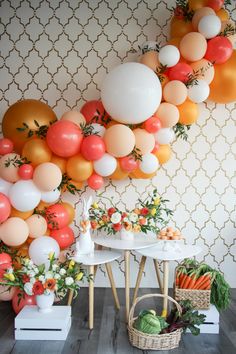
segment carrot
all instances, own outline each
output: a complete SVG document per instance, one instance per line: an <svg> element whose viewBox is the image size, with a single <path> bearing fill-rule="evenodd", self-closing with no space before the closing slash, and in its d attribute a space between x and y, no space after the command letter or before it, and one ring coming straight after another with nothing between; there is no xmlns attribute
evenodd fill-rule
<svg viewBox="0 0 236 354"><path fill-rule="evenodd" d="M185 281L188 276L189 275L185 274L184 275L181 282L180 283L180 288L183 288L183 285Z"/></svg>
<svg viewBox="0 0 236 354"><path fill-rule="evenodd" d="M201 287L211 279L211 277L209 273L205 273L203 277L202 275L203 279L202 277L201 281L197 282L199 281L196 282L194 289L201 289ZM201 278L200 276L199 278Z"/></svg>
<svg viewBox="0 0 236 354"><path fill-rule="evenodd" d="M204 280L206 276L205 274L201 276L196 280L194 287L193 285L193 289L198 289L198 287Z"/></svg>
<svg viewBox="0 0 236 354"><path fill-rule="evenodd" d="M183 289L187 289L189 284L190 283L192 279L191 276L187 275L184 282L183 281L182 287Z"/></svg>
<svg viewBox="0 0 236 354"><path fill-rule="evenodd" d="M185 274L182 272L181 272L179 276L179 282L178 286L180 287L180 285L182 281Z"/></svg>
<svg viewBox="0 0 236 354"><path fill-rule="evenodd" d="M206 287L204 286L209 286L211 283L211 277L208 277L204 280L206 281L204 281L199 285L198 289L202 290Z"/></svg>
<svg viewBox="0 0 236 354"><path fill-rule="evenodd" d="M180 274L182 273L177 272L175 282L175 284L178 288L179 286L180 278Z"/></svg>
<svg viewBox="0 0 236 354"><path fill-rule="evenodd" d="M211 282L209 279L209 281L202 285L199 289L202 290L210 290L211 288Z"/></svg>
<svg viewBox="0 0 236 354"><path fill-rule="evenodd" d="M194 286L196 282L197 277L195 273L194 273L191 278L191 280L189 284L188 285L188 289L193 289Z"/></svg>

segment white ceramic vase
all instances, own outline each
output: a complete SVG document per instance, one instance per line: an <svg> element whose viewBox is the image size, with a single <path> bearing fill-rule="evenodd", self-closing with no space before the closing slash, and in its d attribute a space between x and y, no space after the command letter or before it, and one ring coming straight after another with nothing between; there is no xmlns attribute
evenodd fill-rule
<svg viewBox="0 0 236 354"><path fill-rule="evenodd" d="M131 231L129 231L124 228L122 228L120 232L120 239L126 241L132 241L134 238L134 233Z"/></svg>
<svg viewBox="0 0 236 354"><path fill-rule="evenodd" d="M36 295L36 303L38 307L38 311L42 313L47 313L52 311L53 303L54 303L54 299L55 295L53 291L49 291L51 292L48 294Z"/></svg>

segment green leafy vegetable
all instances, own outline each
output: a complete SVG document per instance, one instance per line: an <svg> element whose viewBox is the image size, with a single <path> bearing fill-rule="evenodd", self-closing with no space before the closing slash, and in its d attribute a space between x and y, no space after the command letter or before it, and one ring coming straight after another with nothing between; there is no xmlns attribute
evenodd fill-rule
<svg viewBox="0 0 236 354"><path fill-rule="evenodd" d="M134 328L144 333L151 334L159 334L162 330L168 326L168 325L162 317L154 315L152 310L144 310L142 311L141 311L138 317L135 321L134 324Z"/></svg>

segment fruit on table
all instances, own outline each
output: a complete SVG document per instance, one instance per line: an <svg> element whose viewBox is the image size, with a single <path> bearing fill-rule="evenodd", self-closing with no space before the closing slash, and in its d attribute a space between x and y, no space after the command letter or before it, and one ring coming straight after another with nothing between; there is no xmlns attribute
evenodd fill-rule
<svg viewBox="0 0 236 354"><path fill-rule="evenodd" d="M167 227L167 228L160 230L159 234L157 236L158 239L165 240L180 240L184 239L184 237L178 229L175 229L171 227Z"/></svg>

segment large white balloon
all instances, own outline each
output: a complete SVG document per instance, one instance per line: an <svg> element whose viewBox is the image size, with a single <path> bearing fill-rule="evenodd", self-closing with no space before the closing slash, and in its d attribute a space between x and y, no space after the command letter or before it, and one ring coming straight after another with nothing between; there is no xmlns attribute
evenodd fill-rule
<svg viewBox="0 0 236 354"><path fill-rule="evenodd" d="M167 45L163 47L162 47L159 52L159 60L162 65L169 67L171 67L177 64L180 58L180 54L179 49L172 45Z"/></svg>
<svg viewBox="0 0 236 354"><path fill-rule="evenodd" d="M35 185L32 180L20 180L15 183L11 188L9 192L9 198L11 203L14 208L22 212L24 212L29 211L33 209L39 204L41 197L41 193Z"/></svg>
<svg viewBox="0 0 236 354"><path fill-rule="evenodd" d="M188 97L191 101L196 103L200 103L204 101L208 98L210 91L210 89L208 83L204 80L198 79L194 85L188 88Z"/></svg>
<svg viewBox="0 0 236 354"><path fill-rule="evenodd" d="M174 139L175 138L175 134L173 130L174 129L168 128L161 128L158 132L154 134L155 140L156 140L158 144L163 145L171 143Z"/></svg>
<svg viewBox="0 0 236 354"><path fill-rule="evenodd" d="M207 39L213 38L214 37L218 35L221 30L221 21L219 17L215 15L209 15L202 17L198 25L198 31Z"/></svg>
<svg viewBox="0 0 236 354"><path fill-rule="evenodd" d="M42 192L41 195L41 200L44 202L48 203L52 203L56 202L59 198L61 193L58 188L57 190L57 188L52 191L46 192Z"/></svg>
<svg viewBox="0 0 236 354"><path fill-rule="evenodd" d="M117 166L117 162L115 158L109 154L105 153L103 156L103 157L98 160L94 161L94 168L95 172L101 176L106 177L110 175L115 171Z"/></svg>
<svg viewBox="0 0 236 354"><path fill-rule="evenodd" d="M129 63L121 64L112 70L105 78L102 84L101 91L101 98L105 109L116 121L127 124L137 124L144 121L155 113L161 101L162 91L160 82L156 74L149 68L146 65L138 63L131 62Z"/></svg>
<svg viewBox="0 0 236 354"><path fill-rule="evenodd" d="M0 193L1 193L7 196L9 195L10 188L11 188L13 184L1 178L0 179Z"/></svg>
<svg viewBox="0 0 236 354"><path fill-rule="evenodd" d="M49 255L51 252L54 253L56 258L58 258L60 252L60 248L59 245L56 240L55 240L51 237L46 236L42 236L32 240L34 241L30 244L29 251L29 255L33 262L37 265L45 264L45 265L48 270L49 264Z"/></svg>
<svg viewBox="0 0 236 354"><path fill-rule="evenodd" d="M159 165L158 159L157 158L154 154L150 153L148 153L142 156L142 160L140 163L139 167L142 172L149 174L154 173L157 169Z"/></svg>

